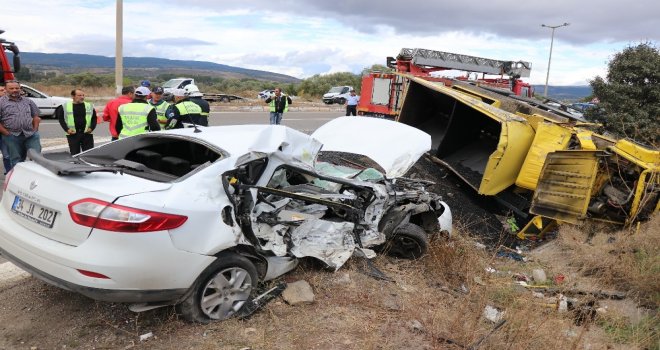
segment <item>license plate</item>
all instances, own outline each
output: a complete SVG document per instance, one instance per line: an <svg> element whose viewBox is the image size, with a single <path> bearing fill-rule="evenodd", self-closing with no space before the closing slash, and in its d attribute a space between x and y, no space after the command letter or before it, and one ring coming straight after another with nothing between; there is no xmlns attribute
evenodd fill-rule
<svg viewBox="0 0 660 350"><path fill-rule="evenodd" d="M25 199L17 195L15 198L11 208L12 212L31 221L48 228L52 228L57 215L56 211Z"/></svg>

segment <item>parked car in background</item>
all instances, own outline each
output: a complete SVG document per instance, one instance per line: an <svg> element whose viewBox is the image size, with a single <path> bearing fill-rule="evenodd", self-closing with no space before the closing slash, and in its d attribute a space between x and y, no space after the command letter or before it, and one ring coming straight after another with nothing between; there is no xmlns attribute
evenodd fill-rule
<svg viewBox="0 0 660 350"><path fill-rule="evenodd" d="M21 86L23 96L30 98L36 104L39 109L39 114L41 118L53 117L56 108L64 103L72 100L71 98L55 96L51 96L32 87L28 86L22 83Z"/></svg>
<svg viewBox="0 0 660 350"><path fill-rule="evenodd" d="M176 129L142 134L108 143L63 160L30 150L30 161L20 163L6 176L0 210L0 255L46 282L103 301L134 303L133 311L174 304L187 320L204 323L236 316L254 295L259 281L271 280L297 267L298 259L313 258L336 270L352 256L373 257L379 251L414 260L427 252L429 234L452 233L451 212L439 195L426 191L429 182L402 177L431 146L431 135L404 124L380 119L340 117L329 122L309 135L281 125L242 125ZM339 164L346 156L355 156L352 161Z"/></svg>
<svg viewBox="0 0 660 350"><path fill-rule="evenodd" d="M593 103L583 102L576 102L578 103L573 103L569 106L581 112L585 112L588 109L596 107L597 105Z"/></svg>

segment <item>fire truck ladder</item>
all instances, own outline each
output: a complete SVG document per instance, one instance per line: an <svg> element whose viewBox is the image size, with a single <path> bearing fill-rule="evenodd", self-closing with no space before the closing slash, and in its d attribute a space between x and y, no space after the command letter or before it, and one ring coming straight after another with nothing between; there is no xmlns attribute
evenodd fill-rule
<svg viewBox="0 0 660 350"><path fill-rule="evenodd" d="M473 72L477 72L489 74L506 75L513 77L529 77L531 70L531 63L523 61L503 61L459 54L416 48L415 49L403 48L396 59L409 60L414 64L418 66L437 67Z"/></svg>

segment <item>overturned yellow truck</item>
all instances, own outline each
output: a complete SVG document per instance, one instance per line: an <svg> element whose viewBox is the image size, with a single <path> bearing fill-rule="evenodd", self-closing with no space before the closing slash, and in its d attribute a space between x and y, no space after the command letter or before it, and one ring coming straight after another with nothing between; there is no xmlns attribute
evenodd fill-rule
<svg viewBox="0 0 660 350"><path fill-rule="evenodd" d="M561 222L576 223L586 219L597 220L629 227L660 210L660 151L648 148L629 140L615 140L591 131L588 124L544 110L524 101L507 97L465 82L447 80L434 82L406 75L407 85L404 100L396 120L423 130L432 136L432 159L450 170L481 195L491 196L512 213L522 227L516 234L521 238L539 238Z"/></svg>

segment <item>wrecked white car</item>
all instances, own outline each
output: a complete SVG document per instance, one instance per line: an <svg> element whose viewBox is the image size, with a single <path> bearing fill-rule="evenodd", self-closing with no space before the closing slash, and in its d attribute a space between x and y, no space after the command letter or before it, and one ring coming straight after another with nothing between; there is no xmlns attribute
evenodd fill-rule
<svg viewBox="0 0 660 350"><path fill-rule="evenodd" d="M451 214L446 204L436 195L425 190L426 183L400 177L431 146L430 135L406 125L372 118L338 118L321 127L312 137L284 126L248 125L182 129L149 133L109 143L67 159L55 160L53 155L28 154L32 160L18 165L6 177L0 212L0 254L40 279L98 300L133 303L134 311L175 304L185 318L198 322L227 318L236 314L250 299L259 281L271 280L295 268L298 258L313 257L338 270L352 255L373 256L372 248L407 258L420 257L426 250L429 232L451 232ZM347 154L339 152L357 153L372 159L382 170L357 166L353 160L350 167L320 161L323 156L342 161Z"/></svg>

